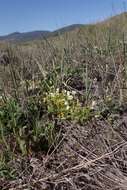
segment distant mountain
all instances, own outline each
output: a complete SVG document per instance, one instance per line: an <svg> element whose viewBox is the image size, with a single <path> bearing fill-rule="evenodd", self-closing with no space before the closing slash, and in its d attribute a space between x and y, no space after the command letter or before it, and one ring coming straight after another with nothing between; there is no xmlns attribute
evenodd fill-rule
<svg viewBox="0 0 127 190"><path fill-rule="evenodd" d="M66 26L57 30L56 29L53 33L52 31L52 35L56 35L61 34L67 32L72 31L76 29L80 28L85 25L81 24L74 24L72 25Z"/></svg>
<svg viewBox="0 0 127 190"><path fill-rule="evenodd" d="M48 31L34 31L30 32L23 32L25 33L15 32L4 36L0 36L0 41L11 41L9 42L13 41L11 42L15 41L17 42L24 41L29 41L39 39L42 37L46 37L52 32Z"/></svg>
<svg viewBox="0 0 127 190"><path fill-rule="evenodd" d="M44 37L46 38L51 36L55 36L59 34L63 34L62 33L71 31L77 29L75 28L79 28L84 25L79 24L75 24L73 25L72 25L64 27L52 32L50 31L40 31L24 32L25 33L15 32L4 36L0 36L0 41L11 42L22 42L35 40L40 39Z"/></svg>
<svg viewBox="0 0 127 190"><path fill-rule="evenodd" d="M75 24L67 26L64 27L57 30L50 32L52 31L38 31L26 32L22 33L18 32L12 33L4 36L0 36L0 41L11 42L25 42L29 41L36 40L40 39L44 37L44 38L51 37L66 33L66 32L75 31L78 29L82 28L82 30L87 31L89 28L91 33L97 30L101 31L104 27L108 32L109 30L114 32L114 35L118 36L119 35L124 32L126 35L127 33L127 12L125 12L120 14L119 15L113 16L103 21L99 22L98 22L95 24L86 25L80 24Z"/></svg>

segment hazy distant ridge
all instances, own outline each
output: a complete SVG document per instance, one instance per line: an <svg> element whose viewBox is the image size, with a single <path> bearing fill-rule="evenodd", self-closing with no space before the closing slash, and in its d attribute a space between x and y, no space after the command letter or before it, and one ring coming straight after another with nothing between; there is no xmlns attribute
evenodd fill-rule
<svg viewBox="0 0 127 190"><path fill-rule="evenodd" d="M0 41L28 41L33 40L40 39L44 37L54 36L60 33L65 33L63 32L71 31L84 25L79 24L75 24L73 25L67 26L54 31L53 32L49 31L40 31L24 32L25 33L15 32L4 36L0 36Z"/></svg>

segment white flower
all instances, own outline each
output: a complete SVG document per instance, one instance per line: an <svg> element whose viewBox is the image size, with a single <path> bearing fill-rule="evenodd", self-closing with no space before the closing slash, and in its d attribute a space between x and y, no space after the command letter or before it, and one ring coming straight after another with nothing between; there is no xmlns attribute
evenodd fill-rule
<svg viewBox="0 0 127 190"><path fill-rule="evenodd" d="M68 102L66 100L64 104L67 105L68 105Z"/></svg>
<svg viewBox="0 0 127 190"><path fill-rule="evenodd" d="M71 95L76 95L76 91L73 90L71 93L73 94Z"/></svg>
<svg viewBox="0 0 127 190"><path fill-rule="evenodd" d="M70 92L71 91L67 91L68 100L72 100L73 98L73 97Z"/></svg>
<svg viewBox="0 0 127 190"><path fill-rule="evenodd" d="M70 91L67 91L67 96L70 96Z"/></svg>
<svg viewBox="0 0 127 190"><path fill-rule="evenodd" d="M68 106L67 105L66 110L69 110L70 107Z"/></svg>
<svg viewBox="0 0 127 190"><path fill-rule="evenodd" d="M28 88L28 90L33 90L34 88L31 84Z"/></svg>
<svg viewBox="0 0 127 190"><path fill-rule="evenodd" d="M110 101L112 100L111 96L106 96L107 100Z"/></svg>
<svg viewBox="0 0 127 190"><path fill-rule="evenodd" d="M99 115L95 115L95 118L99 118L100 116Z"/></svg>
<svg viewBox="0 0 127 190"><path fill-rule="evenodd" d="M51 98L52 97L55 97L55 94L54 93L50 93Z"/></svg>
<svg viewBox="0 0 127 190"><path fill-rule="evenodd" d="M67 90L64 89L63 92L66 93L67 93Z"/></svg>
<svg viewBox="0 0 127 190"><path fill-rule="evenodd" d="M56 92L59 93L59 88L58 89L57 87Z"/></svg>
<svg viewBox="0 0 127 190"><path fill-rule="evenodd" d="M73 98L72 94L71 96L70 94L68 97L68 100L72 100Z"/></svg>

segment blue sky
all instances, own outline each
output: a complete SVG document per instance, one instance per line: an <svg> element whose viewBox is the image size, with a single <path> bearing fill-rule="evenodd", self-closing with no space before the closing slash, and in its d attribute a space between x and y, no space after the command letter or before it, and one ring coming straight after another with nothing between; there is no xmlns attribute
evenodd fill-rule
<svg viewBox="0 0 127 190"><path fill-rule="evenodd" d="M26 31L39 30L54 30L63 26L76 23L82 23L84 24L94 22L105 19L107 17L120 12L124 11L125 8L124 8L127 3L127 0L71 0L0 0L0 35L2 35L17 31L22 32Z"/></svg>

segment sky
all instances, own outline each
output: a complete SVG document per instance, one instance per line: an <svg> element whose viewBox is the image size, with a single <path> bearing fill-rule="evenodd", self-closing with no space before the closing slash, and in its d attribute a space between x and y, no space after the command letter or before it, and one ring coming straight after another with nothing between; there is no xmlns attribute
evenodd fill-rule
<svg viewBox="0 0 127 190"><path fill-rule="evenodd" d="M83 24L94 23L116 14L117 14L126 10L127 6L127 0L0 0L0 35L3 35L8 34L14 32L24 32L36 30L48 30L52 31L67 25L74 24Z"/></svg>

